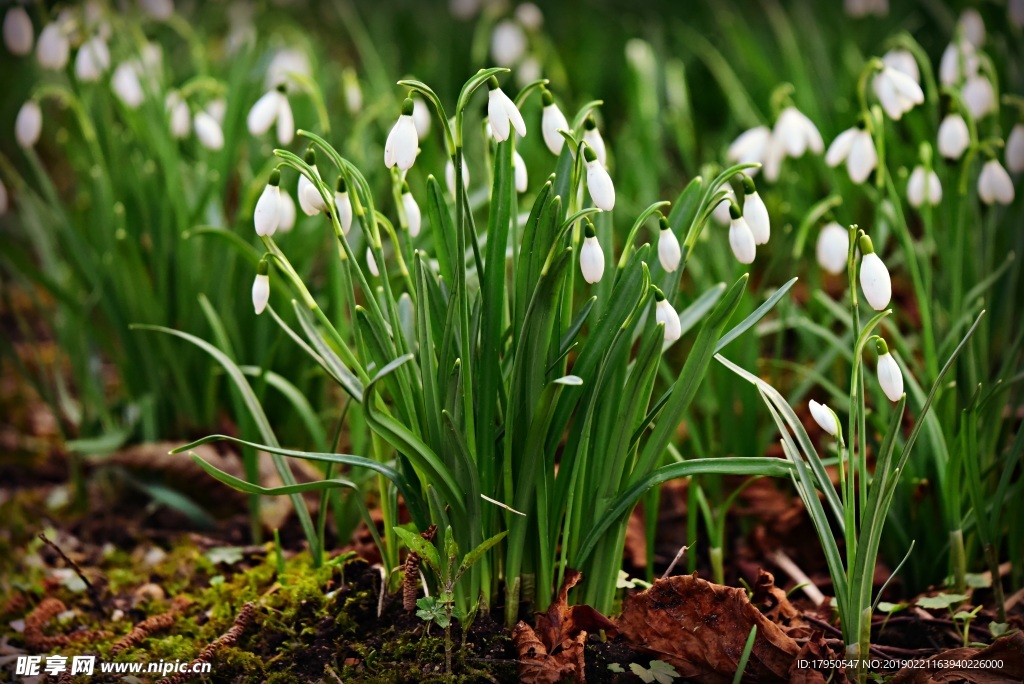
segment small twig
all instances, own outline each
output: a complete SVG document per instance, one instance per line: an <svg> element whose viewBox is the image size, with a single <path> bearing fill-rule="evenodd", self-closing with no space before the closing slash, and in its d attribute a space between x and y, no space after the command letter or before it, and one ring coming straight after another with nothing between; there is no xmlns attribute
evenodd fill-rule
<svg viewBox="0 0 1024 684"><path fill-rule="evenodd" d="M665 579L670 576L671 573L676 565L691 547L690 545L682 545L676 555L661 577L661 579Z"/></svg>
<svg viewBox="0 0 1024 684"><path fill-rule="evenodd" d="M377 617L380 618L383 612L384 600L386 595L388 574L383 566L378 565L377 567L380 573L382 584L379 595L378 604Z"/></svg>
<svg viewBox="0 0 1024 684"><path fill-rule="evenodd" d="M88 579L78 564L67 556L63 550L54 542L47 537L45 533L41 532L37 535L42 541L54 550L85 584L91 596L94 600L98 599L96 588Z"/></svg>
<svg viewBox="0 0 1024 684"><path fill-rule="evenodd" d="M776 565L798 584L805 595L813 602L815 606L820 606L825 602L826 598L813 582L789 556L779 548L768 556Z"/></svg>
<svg viewBox="0 0 1024 684"><path fill-rule="evenodd" d="M198 665L208 663L216 652L221 648L234 645L239 639L254 619L256 614L256 605L250 602L243 606L230 629L212 642L201 651L197 658L192 661L188 667L171 677L159 680L158 684L181 684L194 678Z"/></svg>

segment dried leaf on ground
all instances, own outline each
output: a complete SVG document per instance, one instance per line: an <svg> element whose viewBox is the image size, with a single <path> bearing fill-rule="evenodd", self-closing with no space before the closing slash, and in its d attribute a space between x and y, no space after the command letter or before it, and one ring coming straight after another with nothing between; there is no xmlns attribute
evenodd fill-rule
<svg viewBox="0 0 1024 684"><path fill-rule="evenodd" d="M1024 633L1018 632L1012 635L1000 638L984 649L972 648L958 648L947 651L927 659L931 664L947 660L951 666L940 668L904 668L891 680L892 684L922 684L962 682L973 684L992 684L1024 681ZM986 666L980 667L983 662Z"/></svg>
<svg viewBox="0 0 1024 684"><path fill-rule="evenodd" d="M536 633L550 652L568 639L572 638L580 631L596 632L602 630L610 631L615 630L615 624L589 606L581 605L568 607L568 592L583 578L579 571L569 568L566 572L556 600L550 605L546 613L537 616L536 625Z"/></svg>
<svg viewBox="0 0 1024 684"><path fill-rule="evenodd" d="M753 595L750 601L770 620L784 629L787 634L795 638L809 635L810 631L799 610L793 606L789 600L785 591L775 585L773 574L759 568L759 574L753 586Z"/></svg>
<svg viewBox="0 0 1024 684"><path fill-rule="evenodd" d="M787 679L793 661L800 649L797 643L752 605L743 590L712 584L693 575L672 577L658 581L647 591L627 597L622 614L616 622L617 629L634 643L676 667L682 677L706 684L731 682L752 626L757 625L757 635L746 669L748 681L774 681Z"/></svg>
<svg viewBox="0 0 1024 684"><path fill-rule="evenodd" d="M812 634L808 640L801 648L789 671L789 684L824 684L828 682L832 684L840 684L847 681L844 670L819 670L800 666L800 662L810 662L834 661L840 658L839 654L826 645L823 633L819 631Z"/></svg>

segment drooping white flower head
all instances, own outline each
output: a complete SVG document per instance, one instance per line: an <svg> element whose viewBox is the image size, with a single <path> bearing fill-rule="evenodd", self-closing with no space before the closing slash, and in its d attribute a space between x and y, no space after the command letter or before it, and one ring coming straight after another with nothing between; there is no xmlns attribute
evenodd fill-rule
<svg viewBox="0 0 1024 684"><path fill-rule="evenodd" d="M942 190L940 180L935 170L926 171L923 165L919 165L914 168L909 178L907 188L907 195L908 201L914 208L918 208L925 204L936 206L942 201Z"/></svg>
<svg viewBox="0 0 1024 684"><path fill-rule="evenodd" d="M786 156L796 158L800 157L808 150L815 154L821 154L824 150L824 144L818 129L811 120L794 106L788 106L781 112L776 122L772 135L773 140L777 142Z"/></svg>
<svg viewBox="0 0 1024 684"><path fill-rule="evenodd" d="M920 84L920 73L918 65L912 53L905 49L899 48L895 48L887 52L882 58L884 64L908 76L916 83Z"/></svg>
<svg viewBox="0 0 1024 684"><path fill-rule="evenodd" d="M280 170L274 169L271 173L268 183L257 202L254 212L254 222L256 234L260 236L272 236L279 226L281 214L280 209L281 204L280 179Z"/></svg>
<svg viewBox="0 0 1024 684"><path fill-rule="evenodd" d="M899 401L904 392L904 379L900 368L890 353L884 340L878 338L876 342L876 348L878 355L877 365L876 369L880 386L888 399L895 403Z"/></svg>
<svg viewBox="0 0 1024 684"><path fill-rule="evenodd" d="M224 142L224 135L219 121L208 109L197 112L194 117L193 124L196 135L202 145L206 148L213 151L217 151L223 148Z"/></svg>
<svg viewBox="0 0 1024 684"><path fill-rule="evenodd" d="M729 225L731 221L730 210L731 204L736 201L736 193L730 185L724 185L723 188L726 193L724 198L716 205L712 211L712 216L720 225L725 226Z"/></svg>
<svg viewBox="0 0 1024 684"><path fill-rule="evenodd" d="M270 288L268 270L269 272L269 265L265 259L261 259L258 266L258 272L253 284L252 291L252 301L256 315L260 315L265 310L269 302Z"/></svg>
<svg viewBox="0 0 1024 684"><path fill-rule="evenodd" d="M334 200L338 215L338 219L344 234L348 235L351 229L353 220L353 209L350 195L347 190L347 184L343 175L339 175L336 185Z"/></svg>
<svg viewBox="0 0 1024 684"><path fill-rule="evenodd" d="M850 243L849 232L835 221L831 221L822 228L816 244L816 255L819 265L828 272L834 275L841 273L846 269Z"/></svg>
<svg viewBox="0 0 1024 684"><path fill-rule="evenodd" d="M14 56L25 56L31 52L34 38L34 29L30 18L25 8L19 5L14 5L7 10L3 23L3 37L6 48Z"/></svg>
<svg viewBox="0 0 1024 684"><path fill-rule="evenodd" d="M531 54L527 54L520 62L515 71L515 78L516 82L521 88L533 82L541 79L543 71L542 65L539 59Z"/></svg>
<svg viewBox="0 0 1024 684"><path fill-rule="evenodd" d="M673 343L681 337L681 323L678 314L671 304L660 289L654 288L656 304L655 311L655 316L656 324L664 324L664 339L665 343Z"/></svg>
<svg viewBox="0 0 1024 684"><path fill-rule="evenodd" d="M749 163L764 163L773 132L766 126L759 126L748 130L735 139L728 149L726 155L728 160L738 164ZM753 168L745 171L751 175L755 175L759 169ZM727 219L722 223L728 223Z"/></svg>
<svg viewBox="0 0 1024 684"><path fill-rule="evenodd" d="M869 305L876 311L883 311L888 307L892 292L890 275L885 265L875 253L871 239L864 234L860 239L860 247L862 254L860 273L860 282L862 290Z"/></svg>
<svg viewBox="0 0 1024 684"><path fill-rule="evenodd" d="M748 223L735 203L731 203L729 208L731 219L729 233L729 240L730 246L737 260L743 264L752 264L756 255L756 241Z"/></svg>
<svg viewBox="0 0 1024 684"><path fill-rule="evenodd" d="M997 110L997 106L995 94L992 84L987 77L979 73L968 77L961 92L963 99L970 114L977 120Z"/></svg>
<svg viewBox="0 0 1024 684"><path fill-rule="evenodd" d="M282 189L280 193L279 218L278 232L283 233L289 232L293 229L296 219L296 209L294 201L291 196L287 191Z"/></svg>
<svg viewBox="0 0 1024 684"><path fill-rule="evenodd" d="M1015 192L1012 180L1005 168L995 159L990 159L983 166L978 179L978 193L981 200L985 203L990 205L997 202L1006 205L1010 204L1014 201Z"/></svg>
<svg viewBox="0 0 1024 684"><path fill-rule="evenodd" d="M861 18L869 15L882 16L887 16L889 9L889 5L888 0L844 0L844 8L846 15L855 18Z"/></svg>
<svg viewBox="0 0 1024 684"><path fill-rule="evenodd" d="M552 94L545 87L542 91L543 108L542 117L542 134L546 147L556 156L560 154L565 141L558 130L569 130L568 122L556 103Z"/></svg>
<svg viewBox="0 0 1024 684"><path fill-rule="evenodd" d="M518 151L514 149L513 162L514 178L516 191L520 194L526 192L528 185L528 172L524 161Z"/></svg>
<svg viewBox="0 0 1024 684"><path fill-rule="evenodd" d="M584 143L584 155L586 170L588 191L595 205L604 211L610 211L614 208L615 200L615 190L611 179L606 169L600 162L592 148Z"/></svg>
<svg viewBox="0 0 1024 684"><path fill-rule="evenodd" d="M872 136L867 130L859 127L852 127L839 134L829 147L825 157L826 164L834 168L845 161L850 179L856 184L862 184L870 175L877 165L878 160L877 153Z"/></svg>
<svg viewBox="0 0 1024 684"><path fill-rule="evenodd" d="M379 277L380 273L377 263L371 248L368 246L366 250L366 258L367 266L371 274L375 277Z"/></svg>
<svg viewBox="0 0 1024 684"><path fill-rule="evenodd" d="M36 59L44 69L59 70L64 69L70 58L70 43L62 22L54 21L45 26L39 36L36 48Z"/></svg>
<svg viewBox="0 0 1024 684"><path fill-rule="evenodd" d="M401 199L407 222L410 236L414 238L418 236L420 232L422 223L422 214L419 206L412 194L407 183L403 183Z"/></svg>
<svg viewBox="0 0 1024 684"><path fill-rule="evenodd" d="M76 78L82 82L97 82L110 66L111 62L109 50L105 41L100 35L96 35L84 43L77 52L74 65Z"/></svg>
<svg viewBox="0 0 1024 684"><path fill-rule="evenodd" d="M502 90L499 86L496 78L491 77L488 82L488 118L494 138L499 142L507 140L513 127L520 137L524 137L526 133L526 127L522 116L515 104Z"/></svg>
<svg viewBox="0 0 1024 684"><path fill-rule="evenodd" d="M770 238L770 220L767 208L763 200L760 196L752 179L745 174L743 178L744 200L742 211L744 217L753 235L757 245L766 244Z"/></svg>
<svg viewBox="0 0 1024 684"><path fill-rule="evenodd" d="M15 139L22 148L27 149L34 147L40 138L43 124L41 108L36 100L27 100L18 111L15 123Z"/></svg>
<svg viewBox="0 0 1024 684"><path fill-rule="evenodd" d="M413 115L413 119L418 139L422 139L426 137L430 130L431 124L431 115L428 104L420 98L414 99Z"/></svg>
<svg viewBox="0 0 1024 684"><path fill-rule="evenodd" d="M1006 168L1013 173L1018 173L1024 170L1024 124L1018 122L1011 130L1006 142L1005 153Z"/></svg>
<svg viewBox="0 0 1024 684"><path fill-rule="evenodd" d="M300 174L297 189L297 193L300 207L307 216L313 216L326 211L328 208L320 192L315 184L307 178L305 174ZM308 147L303 160L312 168L317 179L322 179L316 164L316 154L312 147Z"/></svg>
<svg viewBox="0 0 1024 684"><path fill-rule="evenodd" d="M682 255L679 241L677 237L665 217L661 216L659 220L658 250L659 260L663 268L668 272L675 272L680 264Z"/></svg>
<svg viewBox="0 0 1024 684"><path fill-rule="evenodd" d="M141 66L136 59L121 63L115 70L111 79L111 87L119 99L130 109L137 109L145 99L145 94L140 77Z"/></svg>
<svg viewBox="0 0 1024 684"><path fill-rule="evenodd" d="M223 124L227 109L227 102L225 98L221 97L212 100L208 103L205 109L219 124Z"/></svg>
<svg viewBox="0 0 1024 684"><path fill-rule="evenodd" d="M356 115L362 111L364 101L362 88L359 82L358 77L355 71L352 67L347 67L342 72L342 86L344 99L349 112ZM414 121L416 122L418 133L420 124L417 118L417 113L414 107ZM425 131L420 134L421 139L425 134Z"/></svg>
<svg viewBox="0 0 1024 684"><path fill-rule="evenodd" d="M418 148L418 135L412 114L415 106L412 99L406 98L403 103L400 117L388 135L385 146L384 158L387 168L392 168L397 164L402 171L407 171L414 163Z"/></svg>
<svg viewBox="0 0 1024 684"><path fill-rule="evenodd" d="M838 418L832 410L826 405L818 402L813 399L809 401L809 410L816 423L826 432L830 435L836 436L840 433L841 429Z"/></svg>
<svg viewBox="0 0 1024 684"><path fill-rule="evenodd" d="M885 66L873 78L873 89L887 115L894 120L898 120L915 106L924 103L924 94L919 84L912 78L906 74L890 66Z"/></svg>
<svg viewBox="0 0 1024 684"><path fill-rule="evenodd" d="M293 114L286 93L285 85L281 84L260 97L250 110L247 116L247 127L251 135L260 136L267 132L272 125L277 122L277 133L278 141L282 146L290 144L293 139L295 131Z"/></svg>
<svg viewBox="0 0 1024 684"><path fill-rule="evenodd" d="M986 31L984 22L980 14L977 9L970 7L963 11L958 20L957 27L964 38L976 48L980 48L985 41Z"/></svg>
<svg viewBox="0 0 1024 684"><path fill-rule="evenodd" d="M604 255L600 244L596 236L596 232L592 223L587 219L585 226L584 241L580 251L579 261L582 274L587 283L593 284L599 282L603 275L605 263Z"/></svg>
<svg viewBox="0 0 1024 684"><path fill-rule="evenodd" d="M940 61L939 72L940 80L943 85L953 86L965 79L976 74L979 67L979 61L973 45L964 39L950 43L944 51Z"/></svg>
<svg viewBox="0 0 1024 684"><path fill-rule="evenodd" d="M522 26L529 30L534 31L540 30L543 24L544 19L543 14L539 7L532 2L523 2L517 6L514 13L516 18Z"/></svg>
<svg viewBox="0 0 1024 684"><path fill-rule="evenodd" d="M491 37L491 54L496 65L503 67L513 67L524 54L527 48L527 40L522 28L517 22L510 19L503 19L495 24Z"/></svg>
<svg viewBox="0 0 1024 684"><path fill-rule="evenodd" d="M312 68L309 57L305 51L297 48L286 47L276 51L268 66L264 82L267 89L272 89L282 84L297 84L293 75L303 76L308 78L312 77Z"/></svg>
<svg viewBox="0 0 1024 684"><path fill-rule="evenodd" d="M586 144L593 149L599 162L603 167L607 168L607 154L606 145L602 135L597 127L596 121L592 115L588 115L584 122L584 132L583 139Z"/></svg>
<svg viewBox="0 0 1024 684"><path fill-rule="evenodd" d="M969 129L963 117L958 113L949 113L941 122L938 133L938 150L943 157L954 160L959 159L970 144Z"/></svg>
<svg viewBox="0 0 1024 684"><path fill-rule="evenodd" d="M170 91L165 98L165 109L169 118L169 124L171 135L177 139L183 139L188 135L191 128L191 114L187 104L181 97L179 91Z"/></svg>
<svg viewBox="0 0 1024 684"><path fill-rule="evenodd" d="M453 198L457 193L455 171L454 165L451 159L446 162L445 175L446 184ZM470 174L466 159L462 159L462 177L463 187L468 189L470 182Z"/></svg>

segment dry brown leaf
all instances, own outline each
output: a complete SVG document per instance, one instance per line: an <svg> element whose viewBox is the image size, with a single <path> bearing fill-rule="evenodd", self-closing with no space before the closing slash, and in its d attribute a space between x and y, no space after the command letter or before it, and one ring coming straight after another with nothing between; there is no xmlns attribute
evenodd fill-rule
<svg viewBox="0 0 1024 684"><path fill-rule="evenodd" d="M703 683L731 682L752 626L757 625L757 636L746 669L745 682L786 680L799 647L783 630L764 616L748 599L744 590L712 584L693 575L672 577L656 581L652 589L627 597L622 615L616 622L618 629L636 645L655 654L675 667L682 677Z"/></svg>
<svg viewBox="0 0 1024 684"><path fill-rule="evenodd" d="M513 630L512 637L517 649L519 663L518 668L520 680L526 684L556 684L567 679L582 684L585 680L584 648L587 632L580 632L575 638L566 641L564 647L553 653L549 653L547 648L534 631L524 621L519 621Z"/></svg>
<svg viewBox="0 0 1024 684"><path fill-rule="evenodd" d="M760 568L758 577L753 586L753 595L751 600L767 618L784 629L787 634L795 638L809 635L810 631L799 610L794 607L787 597L786 592L774 584L774 575Z"/></svg>
<svg viewBox="0 0 1024 684"><path fill-rule="evenodd" d="M841 658L838 654L827 646L824 639L823 632L818 631L812 634L808 640L801 648L790 669L789 676L790 684L824 684L828 682L832 684L841 684L847 681L844 670L822 672L812 668L799 667L800 661L822 661L835 660Z"/></svg>
<svg viewBox="0 0 1024 684"><path fill-rule="evenodd" d="M927 659L932 663L939 661L949 661L954 666L945 668L904 668L891 680L892 684L922 684L962 682L973 684L1001 684L1024 681L1024 633L1019 632L998 639L985 649L971 648L960 648L947 651ZM974 668L986 661L991 664L998 663L998 667Z"/></svg>
<svg viewBox="0 0 1024 684"><path fill-rule="evenodd" d="M611 631L615 630L615 624L589 606L583 605L568 607L567 593L583 578L579 571L569 568L565 573L557 598L549 607L546 613L537 616L536 625L536 632L550 653L565 641L574 638L579 631L595 632L600 630Z"/></svg>

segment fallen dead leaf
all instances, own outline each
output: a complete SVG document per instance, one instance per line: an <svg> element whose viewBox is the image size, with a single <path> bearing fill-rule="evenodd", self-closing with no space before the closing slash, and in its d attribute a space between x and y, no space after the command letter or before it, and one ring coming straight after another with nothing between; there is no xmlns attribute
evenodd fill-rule
<svg viewBox="0 0 1024 684"><path fill-rule="evenodd" d="M799 610L792 605L787 596L785 591L775 585L773 574L760 568L758 577L753 586L753 594L751 601L768 619L781 627L790 637L797 638L810 635L810 631Z"/></svg>
<svg viewBox="0 0 1024 684"><path fill-rule="evenodd" d="M1000 638L984 649L972 648L956 648L926 659L933 664L948 660L951 667L904 668L891 680L892 684L922 684L962 682L973 684L1000 684L1024 681L1024 633L1018 633ZM978 666L986 663L984 669Z"/></svg>
<svg viewBox="0 0 1024 684"><path fill-rule="evenodd" d="M838 654L826 645L823 633L819 631L812 634L808 640L801 648L789 671L789 684L824 684L828 682L832 684L841 684L847 681L844 670L822 670L798 666L801 661L826 661L841 658Z"/></svg>

